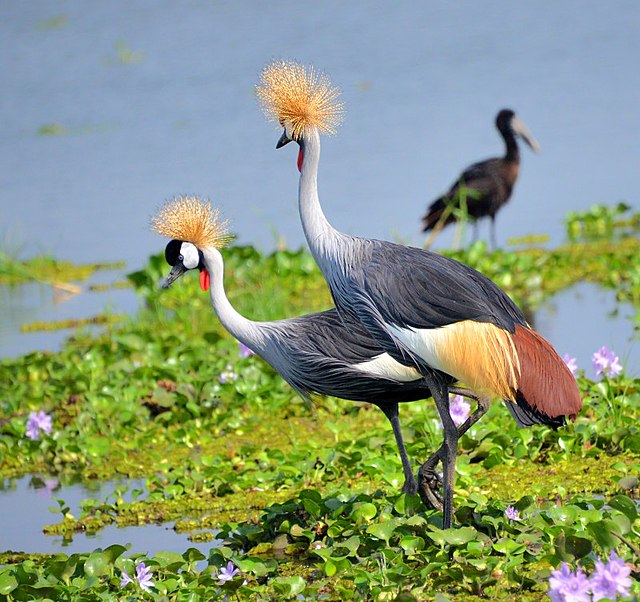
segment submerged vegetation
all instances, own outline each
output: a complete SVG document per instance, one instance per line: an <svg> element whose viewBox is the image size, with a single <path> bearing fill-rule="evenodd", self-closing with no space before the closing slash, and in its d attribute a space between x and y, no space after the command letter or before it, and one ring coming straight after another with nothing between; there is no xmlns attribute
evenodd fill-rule
<svg viewBox="0 0 640 602"><path fill-rule="evenodd" d="M631 591L638 595L640 467L640 379L618 372L617 357L594 348L596 365L576 367L585 406L575 422L555 431L545 427L518 429L504 406L495 403L484 418L461 439L457 467L454 529L441 530L441 514L423 509L418 497L399 493L404 478L392 434L384 416L374 407L327 398L308 409L270 367L243 349L221 328L196 278L188 275L166 292L156 286L168 269L160 254L129 279L146 303L136 317L117 324L106 324L103 334L78 333L59 353L39 352L0 362L0 475L7 480L24 474L71 475L83 479L144 478L147 485L127 502L121 489L107 499L85 500L74 516L63 499L56 501L60 512L41 527L48 533L68 537L113 525L126 526L170 522L176 531L189 533L193 542L210 541L209 553L173 547L150 557L117 544L85 554L32 555L7 551L0 558L0 600L122 600L302 599L335 600L546 600L552 570L559 587L570 578L600 578L618 556L631 571ZM615 290L619 299L640 307L640 243L636 237L638 220L625 220L624 232L585 225L612 216L598 209L568 218L575 240L562 248L488 252L482 242L454 255L487 274L524 306L533 307L558 290L586 280ZM227 288L231 300L245 315L266 320L327 308L330 297L312 258L305 252L279 251L265 256L246 246L225 250ZM416 465L441 443L441 430L433 403L427 400L402 406L401 419L410 456Z"/></svg>

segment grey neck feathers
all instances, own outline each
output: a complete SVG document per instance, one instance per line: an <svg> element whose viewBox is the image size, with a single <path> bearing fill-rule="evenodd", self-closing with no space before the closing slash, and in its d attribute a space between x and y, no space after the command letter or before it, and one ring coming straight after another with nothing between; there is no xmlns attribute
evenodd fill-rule
<svg viewBox="0 0 640 602"><path fill-rule="evenodd" d="M216 248L203 249L204 264L210 276L211 281L210 288L210 295L212 306L222 325L232 336L246 345L255 352L259 353L264 349L265 337L260 327L260 323L249 320L237 312L230 303L225 293L223 279L224 265L222 256Z"/></svg>
<svg viewBox="0 0 640 602"><path fill-rule="evenodd" d="M303 139L301 143L303 155L299 184L299 208L303 229L312 254L316 260L322 272L326 274L326 269L334 263L348 245L342 244L344 238L351 238L339 232L327 221L320 204L317 185L317 180L320 152L320 141L319 134L316 129L312 129L303 135Z"/></svg>

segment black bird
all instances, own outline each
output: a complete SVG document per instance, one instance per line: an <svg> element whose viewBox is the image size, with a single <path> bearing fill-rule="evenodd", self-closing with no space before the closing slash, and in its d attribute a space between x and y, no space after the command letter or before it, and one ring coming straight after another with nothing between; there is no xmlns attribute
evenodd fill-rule
<svg viewBox="0 0 640 602"><path fill-rule="evenodd" d="M520 136L536 153L540 150L539 145L530 133L524 123L509 109L502 109L496 116L496 126L505 142L506 152L503 157L487 159L469 166L457 179L446 194L435 200L429 207L422 220L424 232L441 228L458 220L460 215L461 201L465 199L467 213L474 221L488 215L491 219L491 236L492 248L496 248L495 217L500 208L507 203L510 198L519 173L520 156L516 136Z"/></svg>

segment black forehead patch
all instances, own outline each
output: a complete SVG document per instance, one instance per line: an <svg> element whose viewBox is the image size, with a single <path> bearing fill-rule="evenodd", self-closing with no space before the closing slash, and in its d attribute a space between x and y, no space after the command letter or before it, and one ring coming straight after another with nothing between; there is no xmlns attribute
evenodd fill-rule
<svg viewBox="0 0 640 602"><path fill-rule="evenodd" d="M175 240L175 239L170 241L167 245L165 249L165 258L168 264L172 266L176 265L179 257L181 248L183 241Z"/></svg>

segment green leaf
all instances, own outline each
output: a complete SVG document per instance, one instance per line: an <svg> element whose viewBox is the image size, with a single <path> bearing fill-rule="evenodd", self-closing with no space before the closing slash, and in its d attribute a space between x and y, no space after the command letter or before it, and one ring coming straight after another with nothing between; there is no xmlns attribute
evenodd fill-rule
<svg viewBox="0 0 640 602"><path fill-rule="evenodd" d="M607 549L616 547L620 540L614 536L613 532L618 530L618 525L610 520L604 520L594 523L588 523L587 528L594 537L596 541L603 549Z"/></svg>
<svg viewBox="0 0 640 602"><path fill-rule="evenodd" d="M583 558L587 556L591 553L593 547L591 541L585 538L571 535L566 537L565 544L565 551L577 559Z"/></svg>
<svg viewBox="0 0 640 602"><path fill-rule="evenodd" d="M16 579L12 573L12 569L8 569L0 573L0 594L7 596L11 592L16 588L18 584Z"/></svg>
<svg viewBox="0 0 640 602"><path fill-rule="evenodd" d="M381 523L377 523L369 525L366 532L374 537L384 540L388 542L394 532L397 525L396 520L388 520Z"/></svg>
<svg viewBox="0 0 640 602"><path fill-rule="evenodd" d="M375 517L377 513L377 509L375 505L371 503L361 503L355 505L352 511L350 516L360 523L364 521L369 522Z"/></svg>
<svg viewBox="0 0 640 602"><path fill-rule="evenodd" d="M292 576L288 577L278 577L271 580L270 583L275 588L277 592L288 597L294 597L304 591L306 584L305 580L299 576Z"/></svg>
<svg viewBox="0 0 640 602"><path fill-rule="evenodd" d="M462 545L478 538L478 533L475 528L469 527L453 528L442 530L432 527L433 531L424 533L426 536L433 540L436 544L441 545L447 544L452 545Z"/></svg>
<svg viewBox="0 0 640 602"><path fill-rule="evenodd" d="M638 513L635 502L625 495L617 495L609 500L609 506L623 513L632 523L636 520Z"/></svg>

